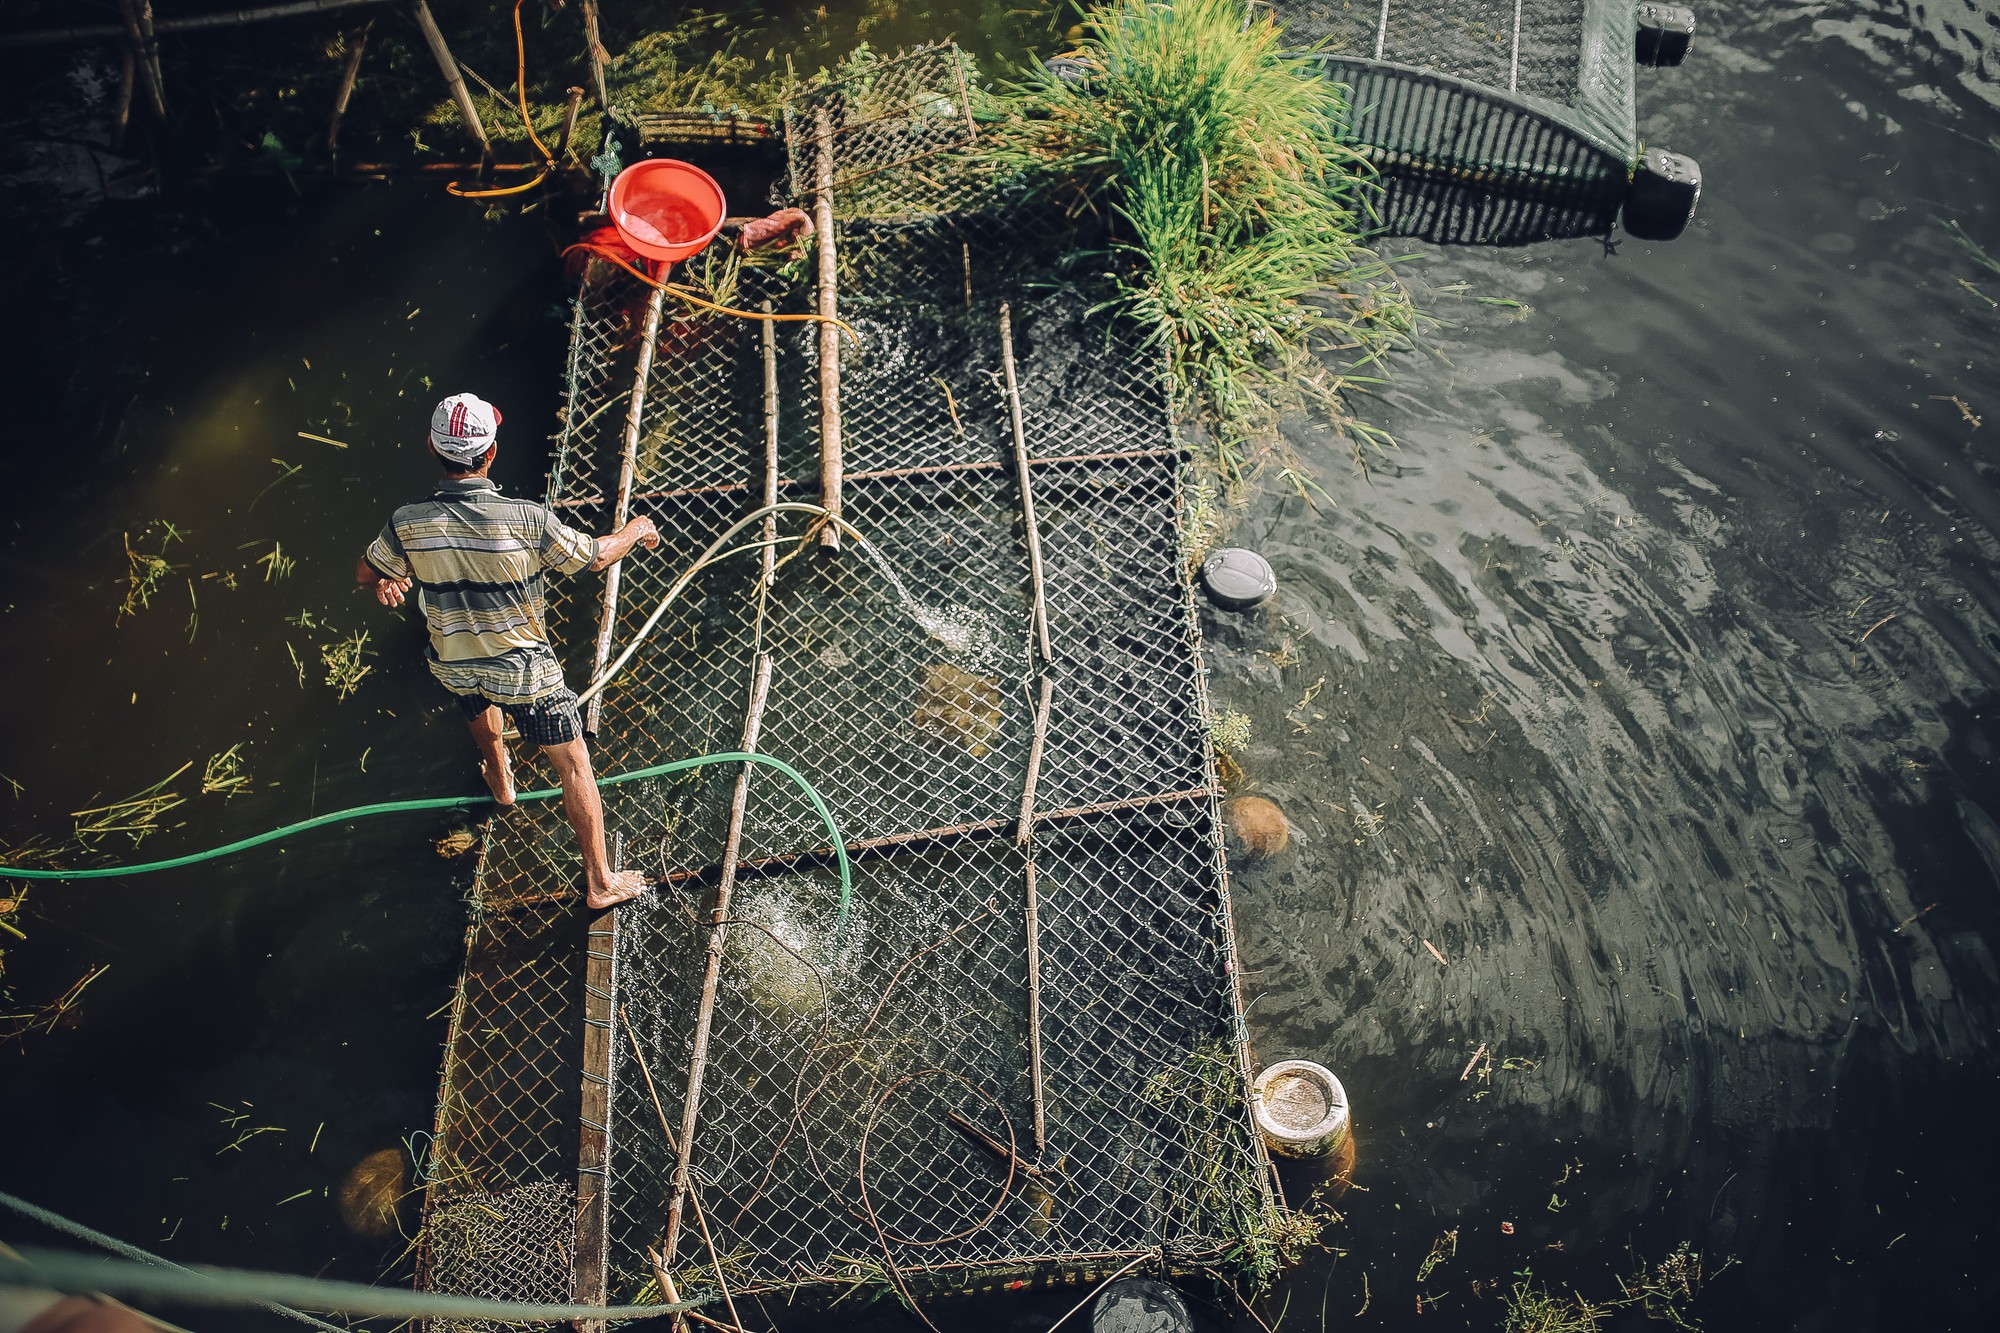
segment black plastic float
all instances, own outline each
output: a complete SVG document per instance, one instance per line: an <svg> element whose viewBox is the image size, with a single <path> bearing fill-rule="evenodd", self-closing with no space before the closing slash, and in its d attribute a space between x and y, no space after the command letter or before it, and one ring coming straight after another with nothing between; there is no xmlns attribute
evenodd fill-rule
<svg viewBox="0 0 2000 1333"><path fill-rule="evenodd" d="M1659 67L1679 66L1686 56L1696 24L1695 12L1683 7L1649 3L1638 5L1635 58L1640 65Z"/></svg>
<svg viewBox="0 0 2000 1333"><path fill-rule="evenodd" d="M1193 1320L1185 1300L1172 1286L1153 1278L1135 1277L1121 1279L1109 1285L1093 1302L1090 1315L1092 1333L1192 1333Z"/></svg>
<svg viewBox="0 0 2000 1333"><path fill-rule="evenodd" d="M1203 591L1213 603L1222 609L1234 611L1253 609L1268 600L1278 589L1272 566L1260 555L1245 548L1228 547L1215 551L1202 564L1200 575Z"/></svg>
<svg viewBox="0 0 2000 1333"><path fill-rule="evenodd" d="M1680 236L1694 215L1701 193L1702 173L1695 159L1663 149L1648 147L1631 181L1622 212L1621 222L1627 234L1642 240L1667 241Z"/></svg>

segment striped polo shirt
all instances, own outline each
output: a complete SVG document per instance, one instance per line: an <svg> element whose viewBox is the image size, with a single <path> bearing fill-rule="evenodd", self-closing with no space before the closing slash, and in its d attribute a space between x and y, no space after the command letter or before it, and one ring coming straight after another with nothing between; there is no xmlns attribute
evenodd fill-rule
<svg viewBox="0 0 2000 1333"><path fill-rule="evenodd" d="M544 573L550 570L573 575L597 558L597 540L564 524L544 505L501 495L496 483L485 477L446 478L428 499L398 508L366 552L366 561L383 577L413 579L430 634L429 665L438 680L457 695L481 694L498 703L527 703L564 687L562 671L547 636Z"/></svg>

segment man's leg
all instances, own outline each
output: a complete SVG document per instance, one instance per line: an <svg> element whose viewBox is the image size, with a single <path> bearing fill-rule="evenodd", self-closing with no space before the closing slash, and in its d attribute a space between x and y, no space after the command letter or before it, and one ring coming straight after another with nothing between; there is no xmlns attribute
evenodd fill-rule
<svg viewBox="0 0 2000 1333"><path fill-rule="evenodd" d="M513 806L516 794L511 769L511 760L503 740L503 716L500 708L489 703L482 711L468 714L468 725L481 762L481 771L497 804L504 808Z"/></svg>
<svg viewBox="0 0 2000 1333"><path fill-rule="evenodd" d="M586 745L582 738L542 747L562 786L565 815L576 835L585 865L587 902L592 909L604 909L639 896L647 887L643 873L636 870L612 871L606 849L602 805Z"/></svg>

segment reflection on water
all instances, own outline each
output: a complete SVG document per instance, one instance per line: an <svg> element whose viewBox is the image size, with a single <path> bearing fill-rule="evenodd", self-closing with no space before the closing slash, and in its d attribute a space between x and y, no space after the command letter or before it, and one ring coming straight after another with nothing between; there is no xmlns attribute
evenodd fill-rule
<svg viewBox="0 0 2000 1333"><path fill-rule="evenodd" d="M1710 184L1698 225L1675 245L1425 255L1420 279L1443 320L1430 360L1403 368L1379 418L1404 446L1318 514L1291 500L1260 505L1244 534L1278 565L1283 592L1271 610L1210 623L1219 702L1253 715L1246 779L1275 797L1306 836L1288 853L1235 878L1257 1053L1320 1059L1337 1069L1370 1131L1333 1256L1290 1282L1289 1328L1352 1315L1497 1327L1502 1291L1520 1267L1603 1300L1637 1258L1658 1261L1680 1240L1738 1262L1704 1303L1712 1327L1960 1325L1991 1297L1983 1201L2000 1179L1985 1122L2000 996L1992 948L2000 854L1993 775L2000 593L1993 585L1997 503L1978 416L2000 340L1997 312L1957 280L1985 278L1930 215L1958 216L1977 237L2000 242L1990 84L1935 48L1895 16L1822 7L1714 15L1686 68L1645 78L1647 129L1701 158ZM1459 1228L1455 1257L1418 1273L1438 1236ZM1330 469L1340 449L1307 429L1299 443Z"/></svg>

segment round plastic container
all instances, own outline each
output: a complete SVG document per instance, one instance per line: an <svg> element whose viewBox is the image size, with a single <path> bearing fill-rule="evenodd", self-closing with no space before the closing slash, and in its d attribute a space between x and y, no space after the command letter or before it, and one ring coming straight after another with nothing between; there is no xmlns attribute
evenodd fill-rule
<svg viewBox="0 0 2000 1333"><path fill-rule="evenodd" d="M1193 1333L1193 1322L1187 1303L1174 1288L1152 1277L1121 1278L1107 1286L1094 1300L1090 1313L1091 1333Z"/></svg>
<svg viewBox="0 0 2000 1333"><path fill-rule="evenodd" d="M707 173L686 162L670 159L655 159L637 162L623 170L611 185L608 211L621 238L636 253L657 261L673 264L698 252L713 239L726 215L726 200L720 187Z"/></svg>
<svg viewBox="0 0 2000 1333"><path fill-rule="evenodd" d="M1308 1060L1288 1060L1269 1066L1254 1081L1251 1107L1256 1126L1272 1153L1295 1158L1320 1158L1338 1152L1349 1135L1349 1106L1343 1086L1329 1070Z"/></svg>

